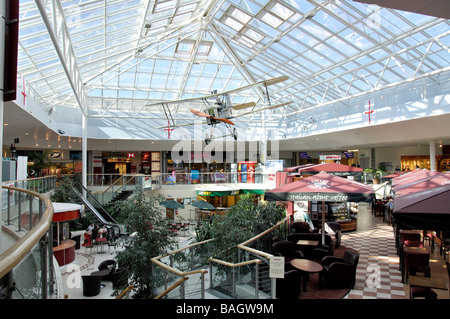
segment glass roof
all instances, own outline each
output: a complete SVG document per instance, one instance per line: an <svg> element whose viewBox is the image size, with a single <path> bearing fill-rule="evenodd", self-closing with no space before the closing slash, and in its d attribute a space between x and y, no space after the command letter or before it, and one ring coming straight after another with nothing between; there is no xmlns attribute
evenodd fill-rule
<svg viewBox="0 0 450 319"><path fill-rule="evenodd" d="M208 95L215 90L222 92L272 78L287 75L289 80L268 87L267 92L262 86L230 94L231 103L256 102L255 110L271 104L291 102L288 106L277 108L265 114L266 120L273 121L289 114L419 78L424 75L448 70L450 58L450 33L449 20L349 1L289 0L282 1L270 0L62 0L58 1L20 0L19 57L18 72L37 95L58 113L58 107L81 109L92 117L156 118L167 124L167 107L178 124L195 117L187 110L203 105L200 100L187 103L167 104L165 109L163 102ZM262 111L247 115L248 120L261 121Z"/></svg>

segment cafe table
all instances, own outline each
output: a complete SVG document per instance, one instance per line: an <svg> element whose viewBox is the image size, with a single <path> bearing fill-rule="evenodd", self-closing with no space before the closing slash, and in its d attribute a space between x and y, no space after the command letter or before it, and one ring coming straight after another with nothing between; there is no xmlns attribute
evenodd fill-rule
<svg viewBox="0 0 450 319"><path fill-rule="evenodd" d="M319 242L318 240L298 240L297 244L299 245L306 246L318 246Z"/></svg>
<svg viewBox="0 0 450 319"><path fill-rule="evenodd" d="M103 248L103 244L107 242L107 239L104 237L100 237L96 239L96 242L100 245L101 251L100 253L104 253Z"/></svg>
<svg viewBox="0 0 450 319"><path fill-rule="evenodd" d="M316 262L306 259L294 259L291 261L291 265L297 269L299 269L303 275L303 291L307 292L306 291L306 285L309 280L309 275L313 273L317 273L322 271L323 269L322 265Z"/></svg>
<svg viewBox="0 0 450 319"><path fill-rule="evenodd" d="M446 290L448 289L446 284L444 280L440 277L427 277L411 275L410 277L409 275L409 283L410 287L420 287L434 289Z"/></svg>

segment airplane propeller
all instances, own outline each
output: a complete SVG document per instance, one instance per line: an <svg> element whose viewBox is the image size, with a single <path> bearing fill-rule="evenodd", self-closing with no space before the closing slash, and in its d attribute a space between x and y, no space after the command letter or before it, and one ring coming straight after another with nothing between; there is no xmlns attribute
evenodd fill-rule
<svg viewBox="0 0 450 319"><path fill-rule="evenodd" d="M225 118L220 118L212 116L214 115L209 115L205 113L198 111L199 110L190 109L190 110L194 115L198 116L205 117L219 121L232 125L234 125L234 123L229 120Z"/></svg>

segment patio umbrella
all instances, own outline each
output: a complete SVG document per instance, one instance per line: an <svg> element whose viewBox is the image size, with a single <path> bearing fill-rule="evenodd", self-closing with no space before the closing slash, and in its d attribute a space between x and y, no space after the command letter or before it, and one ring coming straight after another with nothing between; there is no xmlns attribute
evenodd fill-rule
<svg viewBox="0 0 450 319"><path fill-rule="evenodd" d="M358 177L362 176L363 172L362 168L350 166L342 164L336 163L324 163L315 165L302 167L298 169L299 175L309 175L316 174L322 172L327 172L327 173L339 176L353 176Z"/></svg>
<svg viewBox="0 0 450 319"><path fill-rule="evenodd" d="M412 183L416 181L424 179L438 175L443 173L436 171L431 171L427 169L414 169L416 170L406 172L401 174L401 175L392 179L392 188L400 187L400 186Z"/></svg>
<svg viewBox="0 0 450 319"><path fill-rule="evenodd" d="M325 201L340 202L372 202L374 197L374 191L372 187L355 181L323 172L317 174L279 187L266 192L264 199L274 201L322 201L323 208ZM324 230L325 213L322 207L322 229ZM322 232L322 243L325 243L325 231Z"/></svg>
<svg viewBox="0 0 450 319"><path fill-rule="evenodd" d="M197 201L192 201L190 204L193 206L203 210L215 210L216 208L211 204L203 200L199 200Z"/></svg>
<svg viewBox="0 0 450 319"><path fill-rule="evenodd" d="M166 208L173 209L177 209L184 208L184 205L177 202L178 201L171 200L167 200L165 201L161 201L159 204L166 207Z"/></svg>
<svg viewBox="0 0 450 319"><path fill-rule="evenodd" d="M400 184L392 188L396 196L404 195L415 192L429 190L429 189L443 185L450 184L450 173L435 172L435 174L430 174L427 178L413 179L407 184Z"/></svg>
<svg viewBox="0 0 450 319"><path fill-rule="evenodd" d="M443 177L436 177L435 181L439 179L443 180L440 185L431 186L431 180L422 182L422 190L415 186L414 191L407 192L407 190L398 194L394 199L394 204L393 217L398 225L397 229L415 229L450 230L450 187L449 180L445 181Z"/></svg>

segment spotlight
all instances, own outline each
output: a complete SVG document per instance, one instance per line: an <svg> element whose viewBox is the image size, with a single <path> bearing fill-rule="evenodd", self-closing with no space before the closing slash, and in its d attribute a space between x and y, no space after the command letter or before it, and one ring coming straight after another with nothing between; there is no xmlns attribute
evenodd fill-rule
<svg viewBox="0 0 450 319"><path fill-rule="evenodd" d="M59 129L58 132L60 134L65 134L65 132L63 130Z"/></svg>

